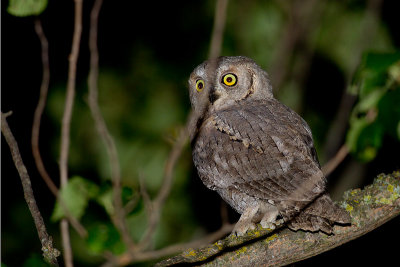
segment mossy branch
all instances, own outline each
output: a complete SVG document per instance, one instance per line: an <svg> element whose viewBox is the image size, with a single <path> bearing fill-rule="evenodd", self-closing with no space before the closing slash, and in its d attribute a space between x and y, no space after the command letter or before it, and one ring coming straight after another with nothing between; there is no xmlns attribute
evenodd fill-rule
<svg viewBox="0 0 400 267"><path fill-rule="evenodd" d="M238 237L231 235L209 246L196 250L187 250L181 254L158 263L157 266L168 266L183 263L203 263L208 266L224 266L228 265L241 266L259 266L263 265L272 266L282 266L314 256L334 248L359 237L371 231L400 214L400 171L387 175L381 174L374 180L373 184L366 186L363 190L359 189L351 190L344 193L343 199L339 204L350 213L352 220L351 226L344 226L334 225L333 235L327 235L321 232L313 233L301 231L294 232L284 227L272 231L260 228L250 232L244 237ZM226 252L227 248L232 248L236 249Z"/></svg>

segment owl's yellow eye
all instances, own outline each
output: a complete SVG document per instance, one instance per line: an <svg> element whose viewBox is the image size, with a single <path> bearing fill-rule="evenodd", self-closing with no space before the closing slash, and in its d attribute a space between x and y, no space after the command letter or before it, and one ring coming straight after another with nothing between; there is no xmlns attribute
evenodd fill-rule
<svg viewBox="0 0 400 267"><path fill-rule="evenodd" d="M236 75L235 75L231 73L224 75L222 79L222 81L225 85L229 86L233 86L236 85L237 81L237 79Z"/></svg>
<svg viewBox="0 0 400 267"><path fill-rule="evenodd" d="M196 90L199 92L201 92L204 88L205 85L203 80L200 79L196 81Z"/></svg>

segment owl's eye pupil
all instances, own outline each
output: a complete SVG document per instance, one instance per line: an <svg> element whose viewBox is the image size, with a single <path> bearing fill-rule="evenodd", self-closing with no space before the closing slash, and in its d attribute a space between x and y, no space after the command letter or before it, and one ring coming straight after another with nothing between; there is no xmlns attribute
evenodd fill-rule
<svg viewBox="0 0 400 267"><path fill-rule="evenodd" d="M232 82L232 78L230 77L228 77L227 80L228 83L231 83Z"/></svg>
<svg viewBox="0 0 400 267"><path fill-rule="evenodd" d="M199 83L198 86L199 89L202 89L203 87L203 83Z"/></svg>

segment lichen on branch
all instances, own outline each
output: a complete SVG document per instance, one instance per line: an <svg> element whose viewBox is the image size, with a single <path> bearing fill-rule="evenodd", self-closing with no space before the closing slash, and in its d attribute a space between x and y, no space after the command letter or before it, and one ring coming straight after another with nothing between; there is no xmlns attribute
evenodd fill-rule
<svg viewBox="0 0 400 267"><path fill-rule="evenodd" d="M181 263L200 263L206 261L206 266L224 266L228 264L236 266L262 265L273 266L281 266L309 258L334 248L359 237L373 230L400 214L400 170L387 175L383 174L378 175L372 184L362 189L347 190L339 204L348 211L352 219L352 224L348 226L334 225L333 234L329 235L319 232L315 233L300 231L294 232L285 227L273 230L263 229L258 225L257 229L250 231L243 237L229 236L212 244L197 250L189 249L178 255L160 262L157 266L168 266ZM227 253L227 248L231 248Z"/></svg>

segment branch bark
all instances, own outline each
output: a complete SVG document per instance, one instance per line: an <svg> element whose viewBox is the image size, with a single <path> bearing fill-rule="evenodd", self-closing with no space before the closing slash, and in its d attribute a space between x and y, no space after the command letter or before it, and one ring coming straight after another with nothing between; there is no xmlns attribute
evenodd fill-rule
<svg viewBox="0 0 400 267"><path fill-rule="evenodd" d="M247 236L238 238L231 235L226 238L199 250L188 250L177 256L160 262L157 266L167 266L184 263L199 263L209 260L205 265L210 266L284 266L314 256L334 248L359 237L371 231L400 214L400 171L387 175L382 174L377 177L372 185L367 186L362 190L358 189L346 191L340 204L349 212L352 218L352 226L344 226L334 225L333 235L327 235L321 232L313 233L301 231L294 232L286 228L281 228L263 236L264 229L260 228L249 232ZM236 244L242 244L252 236L256 240L239 246ZM233 251L226 252L227 247L236 247Z"/></svg>
<svg viewBox="0 0 400 267"><path fill-rule="evenodd" d="M71 52L69 56L69 69L68 76L66 97L63 117L62 121L60 155L60 175L61 187L66 186L68 181L68 161L70 138L70 127L74 102L76 78L77 60L78 60L80 43L82 30L82 18L83 0L75 0L75 14L74 29ZM68 222L66 219L62 219L61 224L61 233L64 252L63 254L66 267L73 267L73 259L71 245L70 243Z"/></svg>
<svg viewBox="0 0 400 267"><path fill-rule="evenodd" d="M49 189L58 200L68 220L80 236L84 239L87 235L87 231L81 223L75 218L74 218L66 205L64 200L59 196L59 191L46 169L42 159L39 147L39 137L41 121L42 116L46 103L50 79L49 53L48 48L48 42L42 27L41 21L37 18L35 21L35 30L41 44L41 53L43 74L42 75L42 81L40 89L40 97L34 113L34 118L32 128L32 134L31 141L32 151L37 169Z"/></svg>
<svg viewBox="0 0 400 267"><path fill-rule="evenodd" d="M114 140L109 131L100 109L98 102L98 84L99 62L99 56L97 44L98 26L98 18L102 6L103 0L96 0L93 6L90 17L89 47L90 53L90 68L88 80L89 95L88 100L89 107L99 135L105 145L109 159L111 168L111 178L113 186L113 196L114 214L111 219L120 233L122 239L128 248L128 249L132 249L135 245L133 240L130 235L128 227L126 223L125 212L122 201L121 176L120 166L119 162L117 149Z"/></svg>
<svg viewBox="0 0 400 267"><path fill-rule="evenodd" d="M25 199L34 221L39 237L40 241L42 245L43 256L50 264L54 266L58 266L57 257L61 254L57 249L53 247L53 243L52 238L47 232L45 224L35 200L33 192L31 185L31 181L26 168L22 160L19 150L18 145L10 129L6 120L6 117L12 113L8 113L4 114L1 111L1 130L10 148L10 149L14 163L18 171L22 183L24 194Z"/></svg>

